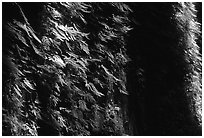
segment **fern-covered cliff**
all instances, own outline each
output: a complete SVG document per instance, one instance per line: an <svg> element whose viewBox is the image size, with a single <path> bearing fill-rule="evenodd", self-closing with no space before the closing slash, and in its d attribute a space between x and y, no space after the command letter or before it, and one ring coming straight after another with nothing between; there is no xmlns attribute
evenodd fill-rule
<svg viewBox="0 0 204 138"><path fill-rule="evenodd" d="M99 3L61 3L3 3L3 24L2 37L3 43L2 86L2 125L3 135L122 135L201 135L202 124L201 117L201 70L200 35L201 25L197 20L197 10L195 6L200 5L195 3Z"/></svg>

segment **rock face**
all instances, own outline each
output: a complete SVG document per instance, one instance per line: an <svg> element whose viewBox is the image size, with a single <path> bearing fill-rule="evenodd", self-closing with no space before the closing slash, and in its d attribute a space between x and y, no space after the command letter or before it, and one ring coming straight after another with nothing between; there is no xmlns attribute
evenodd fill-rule
<svg viewBox="0 0 204 138"><path fill-rule="evenodd" d="M201 3L77 3L65 3L3 3L3 39L2 100L2 125L3 135L110 135L202 135L201 108L201 51L200 18L197 18L197 9L201 10Z"/></svg>

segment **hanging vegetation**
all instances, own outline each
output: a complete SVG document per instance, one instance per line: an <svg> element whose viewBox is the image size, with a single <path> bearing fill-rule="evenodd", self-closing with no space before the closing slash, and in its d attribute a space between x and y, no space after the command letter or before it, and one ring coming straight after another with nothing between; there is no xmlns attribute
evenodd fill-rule
<svg viewBox="0 0 204 138"><path fill-rule="evenodd" d="M3 33L2 38L3 42L2 97L2 130L3 135L33 136L42 135L80 135L84 136L93 135L147 135L156 133L146 133L152 125L145 117L149 118L148 113L152 113L151 105L148 101L151 97L155 98L155 103L159 103L159 100L171 97L177 91L185 91L183 97L188 96L186 108L190 109L192 116L196 118L195 125L196 130L202 126L201 116L201 56L197 43L197 39L200 34L200 24L196 22L196 9L192 3L167 3L172 11L168 11L166 18L172 17L172 27L178 37L172 46L168 45L162 49L163 40L159 41L151 34L155 32L164 35L165 26L159 30L157 25L146 22L143 16L146 13L137 9L138 5L135 3L123 3L119 2L107 3L60 2L52 3L47 3L3 3ZM178 75L181 70L185 76L181 81L182 86L172 85L172 89L167 92L166 96L162 96L161 91L165 90L172 82L167 86L163 86L171 79L171 73L170 69L175 69L174 75ZM158 47L152 50L153 53L151 57L151 46L145 45L144 50L140 37L142 31L137 28L145 28L145 38L152 37L148 43L158 41ZM166 50L171 50L172 56L166 54L167 64L159 64L160 58L159 53ZM168 131L173 134L184 135L189 129L183 129L181 133L172 133L177 130ZM163 135L168 134L165 126L166 131L161 128L162 133L157 133ZM165 72L170 72L166 79L162 80ZM169 101L172 106L177 106L175 100ZM155 10L159 18L164 15ZM170 62L174 57L179 58L174 62ZM33 7L33 12L29 13L28 9ZM154 16L154 12L150 12L155 18L155 23L158 17ZM129 64L134 66L131 73ZM175 115L184 115L183 112L179 112ZM162 89L154 92L159 86ZM157 98L159 92L162 98ZM159 61L152 62L155 58ZM151 87L154 83L158 86ZM6 13L12 8L12 12ZM151 15L150 20L154 23ZM166 35L173 36L171 33ZM169 91L174 91L170 94L169 95ZM168 18L163 20L167 22ZM137 41L137 45L133 44ZM171 123L165 122L167 125ZM169 52L164 52L162 55ZM155 77L158 72L158 77Z"/></svg>

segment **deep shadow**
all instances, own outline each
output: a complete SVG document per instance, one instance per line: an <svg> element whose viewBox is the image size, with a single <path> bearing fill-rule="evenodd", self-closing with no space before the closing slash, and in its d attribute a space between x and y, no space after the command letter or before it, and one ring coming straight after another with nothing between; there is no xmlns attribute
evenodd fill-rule
<svg viewBox="0 0 204 138"><path fill-rule="evenodd" d="M173 10L170 3L136 3L128 5L134 10L130 17L134 23L132 24L134 29L129 34L127 49L127 54L133 60L128 64L127 71L127 85L129 93L129 117L130 126L129 135L164 135L168 136L177 135L201 135L201 129L197 127L195 121L190 112L187 99L184 88L185 65L182 51L178 46L180 34L176 31L176 23L171 18L173 15Z"/></svg>

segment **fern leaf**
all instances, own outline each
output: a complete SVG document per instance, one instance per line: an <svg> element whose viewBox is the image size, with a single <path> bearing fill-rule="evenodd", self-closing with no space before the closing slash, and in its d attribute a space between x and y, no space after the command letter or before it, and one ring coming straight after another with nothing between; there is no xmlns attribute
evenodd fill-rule
<svg viewBox="0 0 204 138"><path fill-rule="evenodd" d="M102 65L101 66L104 70L107 75L112 78L116 81L120 81L122 80L118 79L108 71L108 69Z"/></svg>
<svg viewBox="0 0 204 138"><path fill-rule="evenodd" d="M90 90L96 95L100 97L105 95L103 94L97 90L93 83L89 82L90 83L86 84L86 87Z"/></svg>
<svg viewBox="0 0 204 138"><path fill-rule="evenodd" d="M55 54L52 58L48 58L52 61L57 65L62 68L64 68L66 65L63 60L62 60L60 56L56 55Z"/></svg>
<svg viewBox="0 0 204 138"><path fill-rule="evenodd" d="M24 84L29 88L32 90L35 90L34 86L27 80L27 78L24 79Z"/></svg>
<svg viewBox="0 0 204 138"><path fill-rule="evenodd" d="M20 90L16 84L14 88L13 86L13 88L16 94L20 97L22 97L21 92L20 94Z"/></svg>

